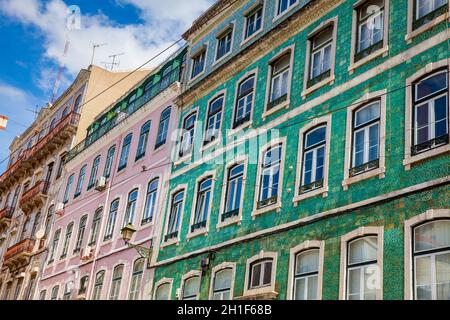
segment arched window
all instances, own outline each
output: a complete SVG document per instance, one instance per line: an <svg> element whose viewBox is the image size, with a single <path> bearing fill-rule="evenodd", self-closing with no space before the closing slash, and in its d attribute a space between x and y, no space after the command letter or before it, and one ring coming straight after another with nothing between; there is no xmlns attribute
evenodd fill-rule
<svg viewBox="0 0 450 320"><path fill-rule="evenodd" d="M129 294L129 300L139 300L139 298L141 290L141 286L144 269L144 265L145 259L141 258L134 262L132 274L131 278L131 282Z"/></svg>
<svg viewBox="0 0 450 320"><path fill-rule="evenodd" d="M231 296L231 289L233 273L233 268L226 268L216 272L214 275L213 290L213 297L212 295L213 300L230 300Z"/></svg>
<svg viewBox="0 0 450 320"><path fill-rule="evenodd" d="M303 163L300 194L309 192L322 187L324 179L324 165L326 145L326 124L310 131L304 135L304 139L302 157L302 165Z"/></svg>
<svg viewBox="0 0 450 320"><path fill-rule="evenodd" d="M415 299L422 300L450 300L450 220L436 220L418 226L414 228L413 256L414 266L414 285Z"/></svg>
<svg viewBox="0 0 450 320"><path fill-rule="evenodd" d="M319 265L319 249L310 249L304 251L297 254L295 259L294 274L294 289L293 296L295 300L317 300L318 285Z"/></svg>
<svg viewBox="0 0 450 320"><path fill-rule="evenodd" d="M195 212L193 223L191 227L191 232L195 232L197 230L206 228L208 216L209 216L211 197L212 189L212 185L213 177L207 177L198 184Z"/></svg>
<svg viewBox="0 0 450 320"><path fill-rule="evenodd" d="M206 128L204 141L204 145L208 144L218 138L220 131L222 119L222 113L224 102L224 95L221 95L212 101L209 105L207 119L206 124Z"/></svg>
<svg viewBox="0 0 450 320"><path fill-rule="evenodd" d="M198 300L199 291L200 287L200 277L198 276L193 276L189 278L188 278L184 281L183 288L182 300Z"/></svg>
<svg viewBox="0 0 450 320"><path fill-rule="evenodd" d="M50 132L55 128L57 120L57 117L55 117L51 120L49 128L49 132Z"/></svg>
<svg viewBox="0 0 450 320"><path fill-rule="evenodd" d="M63 296L63 300L71 300L72 291L73 285L73 283L74 282L70 281L65 284Z"/></svg>
<svg viewBox="0 0 450 320"><path fill-rule="evenodd" d="M138 197L138 189L135 189L129 193L128 198L127 204L123 226L125 226L128 224L133 224L135 215L137 199Z"/></svg>
<svg viewBox="0 0 450 320"><path fill-rule="evenodd" d="M169 218L168 219L167 231L166 233L165 240L166 242L174 238L178 237L179 227L182 212L184 196L184 190L182 190L173 195Z"/></svg>
<svg viewBox="0 0 450 320"><path fill-rule="evenodd" d="M97 209L94 215L91 230L91 235L89 243L90 247L91 246L95 245L97 242L100 229L101 221L102 221L103 207Z"/></svg>
<svg viewBox="0 0 450 320"><path fill-rule="evenodd" d="M92 300L100 300L101 298L102 291L105 275L105 271L99 271L96 276L95 279L94 287L93 291Z"/></svg>
<svg viewBox="0 0 450 320"><path fill-rule="evenodd" d="M77 239L75 244L74 253L76 253L80 252L84 238L84 237L86 226L88 215L85 215L81 217L80 222L78 229Z"/></svg>
<svg viewBox="0 0 450 320"><path fill-rule="evenodd" d="M113 272L111 286L109 298L109 300L118 300L120 295L121 284L123 275L124 265L122 264L115 267Z"/></svg>
<svg viewBox="0 0 450 320"><path fill-rule="evenodd" d="M86 293L89 282L89 276L87 275L85 276L83 276L80 280L80 286L78 291L78 295L85 295Z"/></svg>
<svg viewBox="0 0 450 320"><path fill-rule="evenodd" d="M130 133L124 138L122 148L119 162L118 171L120 171L126 168L129 154L132 140L132 133Z"/></svg>
<svg viewBox="0 0 450 320"><path fill-rule="evenodd" d="M112 166L114 158L116 147L115 145L108 150L107 157L104 170L103 176L107 179L110 177L111 173Z"/></svg>
<svg viewBox="0 0 450 320"><path fill-rule="evenodd" d="M51 300L57 300L58 298L59 289L59 285L57 285L53 287L51 293Z"/></svg>
<svg viewBox="0 0 450 320"><path fill-rule="evenodd" d="M157 194L159 181L158 177L149 182L147 189L146 199L145 202L144 213L141 221L141 225L147 224L147 223L151 222L154 216L157 198Z"/></svg>
<svg viewBox="0 0 450 320"><path fill-rule="evenodd" d="M77 186L75 191L74 198L75 198L81 195L82 190L85 178L86 178L87 165L84 165L80 170L80 172L78 178Z"/></svg>
<svg viewBox="0 0 450 320"><path fill-rule="evenodd" d="M182 157L190 153L192 149L194 137L195 127L197 117L197 113L192 113L184 119L183 126L183 133L181 139L180 145L179 156Z"/></svg>
<svg viewBox="0 0 450 320"><path fill-rule="evenodd" d="M68 178L64 195L63 202L66 204L68 202L72 187L74 180L74 178L75 174L73 174Z"/></svg>
<svg viewBox="0 0 450 320"><path fill-rule="evenodd" d="M58 229L55 233L52 240L51 247L49 251L49 259L48 264L53 263L57 252L60 238L61 233L61 229Z"/></svg>
<svg viewBox="0 0 450 320"><path fill-rule="evenodd" d="M167 107L161 114L159 125L158 132L156 140L155 149L159 149L158 148L166 143L169 127L170 118L171 112L171 107Z"/></svg>
<svg viewBox="0 0 450 320"><path fill-rule="evenodd" d="M148 142L150 129L151 125L151 121L147 121L141 128L141 130L138 142L137 151L135 161L139 160L145 156Z"/></svg>
<svg viewBox="0 0 450 320"><path fill-rule="evenodd" d="M256 261L250 264L250 268L248 288L251 290L269 286L272 284L272 278L273 258L265 258Z"/></svg>
<svg viewBox="0 0 450 320"><path fill-rule="evenodd" d="M243 196L244 170L244 164L237 164L228 169L227 183L226 188L225 207L225 211L222 215L222 222L228 219L239 215L239 211L241 204L241 200Z"/></svg>
<svg viewBox="0 0 450 320"><path fill-rule="evenodd" d="M155 294L155 300L170 300L170 294L171 284L169 283L162 283L164 284L160 284L156 289Z"/></svg>
<svg viewBox="0 0 450 320"><path fill-rule="evenodd" d="M48 209L45 224L45 238L47 238L50 232L51 227L53 222L54 212L54 205L51 205Z"/></svg>
<svg viewBox="0 0 450 320"><path fill-rule="evenodd" d="M63 248L61 256L61 259L65 258L67 255L73 232L74 222L71 222L67 227L65 236L64 241Z"/></svg>
<svg viewBox="0 0 450 320"><path fill-rule="evenodd" d="M93 164L91 170L89 182L88 186L88 190L92 188L95 184L96 181L99 168L101 159L101 156L99 155L94 159Z"/></svg>
<svg viewBox="0 0 450 320"><path fill-rule="evenodd" d="M372 281L367 278L377 274L378 264L378 236L367 236L348 242L347 245L347 268L346 272L347 286L347 300L374 300L377 298L376 293L378 285L372 285Z"/></svg>
<svg viewBox="0 0 450 320"><path fill-rule="evenodd" d="M81 104L82 95L79 95L76 99L74 105L74 113L79 114L80 114Z"/></svg>
<svg viewBox="0 0 450 320"><path fill-rule="evenodd" d="M269 110L282 103L286 101L288 97L289 87L289 81L291 53L290 52L285 54L273 62L270 67L271 71L271 83L269 101L267 108Z"/></svg>
<svg viewBox="0 0 450 320"><path fill-rule="evenodd" d="M278 201L279 187L280 175L280 171L282 152L282 144L278 144L277 146L271 147L264 153L261 166L261 175L259 181L259 186L258 209L269 206L274 204Z"/></svg>
<svg viewBox="0 0 450 320"><path fill-rule="evenodd" d="M105 230L104 241L111 239L113 235L119 206L119 199L115 199L111 204L110 206L110 210L109 212L107 225Z"/></svg>
<svg viewBox="0 0 450 320"><path fill-rule="evenodd" d="M235 128L249 121L253 107L254 89L255 76L253 75L248 78L244 80L239 84L235 113L233 128Z"/></svg>

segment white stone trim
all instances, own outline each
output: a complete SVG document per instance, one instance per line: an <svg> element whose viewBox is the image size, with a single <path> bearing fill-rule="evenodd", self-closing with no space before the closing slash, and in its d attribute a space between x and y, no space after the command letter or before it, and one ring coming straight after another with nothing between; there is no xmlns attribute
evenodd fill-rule
<svg viewBox="0 0 450 320"><path fill-rule="evenodd" d="M165 284L169 284L169 300L171 300L173 285L173 278L163 278L154 284L154 291L152 296L152 300L156 300L156 293L159 287Z"/></svg>
<svg viewBox="0 0 450 320"><path fill-rule="evenodd" d="M308 35L306 56L306 60L304 73L303 90L301 94L303 100L309 94L328 84L332 84L335 79L335 73L336 51L337 34L338 24L338 16L336 16L323 22L311 32ZM323 80L308 88L308 82L310 77L311 59L312 43L312 39L319 33L324 30L329 26L333 26L332 37L331 62L331 71L330 76Z"/></svg>
<svg viewBox="0 0 450 320"><path fill-rule="evenodd" d="M243 295L244 297L248 296L261 294L275 292L277 262L278 254L277 252L269 252L261 251L260 253L248 259L247 258L245 275L244 290ZM272 277L270 286L263 287L255 289L249 289L250 273L250 268L252 263L259 260L266 258L272 258L272 271L271 273Z"/></svg>
<svg viewBox="0 0 450 320"><path fill-rule="evenodd" d="M216 274L216 273L225 269L232 269L232 275L230 291L230 300L233 300L234 296L235 277L236 271L236 263L234 262L224 262L212 268L211 277L209 295L209 300L213 300L214 288L214 282Z"/></svg>
<svg viewBox="0 0 450 320"><path fill-rule="evenodd" d="M181 127L180 134L176 148L176 152L175 157L174 166L177 166L181 164L185 161L191 158L195 145L197 131L198 127L199 117L199 108L198 106L193 108L182 117L181 118ZM196 113L196 118L194 126L193 138L191 150L186 154L185 155L184 153L182 157L179 156L180 149L182 146L182 139L184 131L184 126L185 120ZM203 141L203 136L202 138L202 143Z"/></svg>
<svg viewBox="0 0 450 320"><path fill-rule="evenodd" d="M266 8L264 0L258 0L243 13L244 23L243 22L242 37L240 45L241 46L242 46L246 44L256 37L258 34L262 33L264 29L265 15ZM254 10L259 7L260 5L262 9L261 26L262 27L253 34L246 38L246 35L248 23L248 17L250 13Z"/></svg>
<svg viewBox="0 0 450 320"><path fill-rule="evenodd" d="M218 32L216 33L215 40L216 38L215 44L214 57L214 61L212 65L213 67L217 65L221 62L225 60L226 58L232 54L235 40L236 24L236 19L228 24ZM218 59L217 58L218 48L220 36L221 38L230 28L231 30L231 36L230 51L229 51L224 55ZM205 63L206 65L206 61L205 59Z"/></svg>
<svg viewBox="0 0 450 320"><path fill-rule="evenodd" d="M414 227L434 220L440 218L446 218L450 219L450 209L431 209L419 215L413 217L409 219L404 221L404 300L414 300L413 277L413 264L414 266L412 255L413 251L412 247L413 231Z"/></svg>
<svg viewBox="0 0 450 320"><path fill-rule="evenodd" d="M319 264L318 277L317 300L321 300L322 298L323 267L324 265L324 254L325 242L316 240L308 240L295 247L290 249L289 267L288 274L288 279L287 294L286 296L288 300L294 300L293 292L294 286L294 279L296 256L301 253L313 249L319 249Z"/></svg>
<svg viewBox="0 0 450 320"><path fill-rule="evenodd" d="M274 16L272 23L274 23L277 21L278 21L284 17L296 7L299 5L299 0L294 0L297 1L293 4L283 12L282 13L278 13L279 4L280 0L276 0Z"/></svg>
<svg viewBox="0 0 450 320"><path fill-rule="evenodd" d="M207 102L205 113L205 118L202 135L201 147L201 151L203 152L208 149L218 144L222 141L222 132L224 120L226 101L227 103L227 89L222 89L214 94ZM220 127L218 130L218 135L214 140L205 145L204 144L208 128L208 124L209 112L212 101L213 102L221 96L223 96L223 103L221 111L222 114L220 123ZM195 137L195 131L194 134Z"/></svg>
<svg viewBox="0 0 450 320"><path fill-rule="evenodd" d="M388 46L389 36L389 32L390 24L389 26L390 4L390 0L384 0L384 21L383 46L378 50L372 53L368 56L360 60L355 62L356 47L357 35L357 19L358 21L357 13L357 9L367 0L361 0L353 5L352 32L351 48L350 65L348 71L351 73L356 69L362 65L380 56L387 56L389 48Z"/></svg>
<svg viewBox="0 0 450 320"><path fill-rule="evenodd" d="M296 206L298 202L308 198L318 196L320 195L324 197L328 195L329 188L328 184L329 172L329 162L331 139L331 134L332 118L331 114L318 118L315 118L310 122L299 130L299 142L297 164L297 169L295 183L295 189L293 202L294 202ZM321 125L325 125L326 127L325 161L324 164L324 180L323 187L317 189L307 193L299 194L299 190L301 185L301 180L303 168L303 143L305 134L312 129Z"/></svg>
<svg viewBox="0 0 450 320"><path fill-rule="evenodd" d="M197 270L193 270L183 275L181 280L180 295L178 298L179 300L183 300L183 296L185 281L192 277L197 276L199 277L199 290L197 293L196 300L199 300L201 288L202 274L202 272Z"/></svg>
<svg viewBox="0 0 450 320"><path fill-rule="evenodd" d="M258 215L271 211L275 210L279 213L281 211L282 201L283 181L285 158L286 159L287 137L280 137L270 141L270 142L260 148L256 180L255 187L255 193L254 197L253 210L251 215L254 220ZM279 181L278 186L278 196L277 203L260 209L257 208L258 201L260 193L260 188L261 166L263 159L264 154L268 149L277 145L281 144L282 151L281 156Z"/></svg>
<svg viewBox="0 0 450 320"><path fill-rule="evenodd" d="M164 226L164 234L163 232L162 238L161 249L168 246L179 243L183 224L182 223L186 201L186 194L188 190L188 184L181 184L183 185L179 185L169 193L169 200L166 215L165 213ZM172 239L166 242L164 239L165 235L167 235L169 218L172 207L173 196L177 193L183 190L184 190L183 200L180 217L179 227L178 234L177 238Z"/></svg>
<svg viewBox="0 0 450 320"><path fill-rule="evenodd" d="M384 242L384 226L379 227L367 226L365 227L361 227L342 236L341 235L340 265L340 276L339 299L342 300L346 300L347 290L347 247L349 242L365 236L376 235L377 237L377 254L378 252L377 260L377 264L379 267L380 282L379 283L380 287L377 289L376 296L377 300L383 300L383 264Z"/></svg>
<svg viewBox="0 0 450 320"><path fill-rule="evenodd" d="M216 171L214 170L205 172L196 178L195 183L192 204L188 232L186 238L190 239L200 235L208 235L209 231L209 226L213 209L212 205L214 198L214 190L216 179ZM199 229L191 233L191 226L193 225L197 203L197 196L199 184L203 179L208 178L206 177L211 177L212 181L210 194L210 199L208 211L208 215L205 228Z"/></svg>
<svg viewBox="0 0 450 320"><path fill-rule="evenodd" d="M349 185L377 176L381 179L385 177L385 163L386 125L386 98L387 90L383 89L375 92L367 93L350 106L347 110L347 118L345 148L344 171L344 176L342 184L344 190L348 190ZM350 172L353 152L352 148L353 144L353 116L355 111L359 108L371 102L372 101L380 100L380 115L379 146L379 168L369 171L363 173L353 177L350 177Z"/></svg>
<svg viewBox="0 0 450 320"><path fill-rule="evenodd" d="M412 95L413 85L415 81L444 67L449 68L449 59L444 59L437 62L431 62L410 77L406 79L405 106L405 156L403 163L405 170L410 170L412 164L438 155L450 152L450 144L446 144L440 147L429 150L413 156L411 154L411 148L413 144L412 138L413 130L413 125L414 119L412 119L414 99ZM449 110L448 108L447 115L449 115ZM450 91L449 96L450 98Z"/></svg>
<svg viewBox="0 0 450 320"><path fill-rule="evenodd" d="M189 78L188 83L188 85L190 85L205 74L206 70L206 66L208 55L208 51L209 43L205 43L194 52L190 52L190 64L188 78ZM198 57L204 50L205 54L205 64L204 64L202 72L193 77L192 76L193 69L194 65L194 59Z"/></svg>

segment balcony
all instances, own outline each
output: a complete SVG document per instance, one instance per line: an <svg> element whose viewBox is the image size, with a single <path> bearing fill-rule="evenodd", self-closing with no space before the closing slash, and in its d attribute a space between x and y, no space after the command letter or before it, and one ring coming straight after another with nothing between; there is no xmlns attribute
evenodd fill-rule
<svg viewBox="0 0 450 320"><path fill-rule="evenodd" d="M3 265L8 267L11 271L16 270L28 264L33 253L35 243L35 239L25 239L10 247L9 247L4 255L4 260Z"/></svg>
<svg viewBox="0 0 450 320"><path fill-rule="evenodd" d="M6 207L0 210L0 233L6 228L8 228L10 224L14 212L14 208L10 207Z"/></svg>
<svg viewBox="0 0 450 320"><path fill-rule="evenodd" d="M37 207L43 203L47 197L48 187L49 189L49 183L45 181L41 180L36 183L33 187L25 192L20 199L19 206L25 214L35 207Z"/></svg>
<svg viewBox="0 0 450 320"><path fill-rule="evenodd" d="M30 174L30 171L39 166L42 160L66 143L66 142L76 131L79 119L79 114L71 113L62 119L48 134L43 137L32 147L24 151L14 163L10 165L4 173L0 177L0 193L8 189L22 177Z"/></svg>

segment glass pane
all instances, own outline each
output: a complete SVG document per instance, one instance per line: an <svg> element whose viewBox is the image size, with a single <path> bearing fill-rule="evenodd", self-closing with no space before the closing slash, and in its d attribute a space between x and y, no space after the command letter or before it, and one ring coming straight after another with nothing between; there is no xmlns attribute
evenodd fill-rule
<svg viewBox="0 0 450 320"><path fill-rule="evenodd" d="M316 300L317 298L318 279L318 276L313 276L308 278L308 300Z"/></svg>
<svg viewBox="0 0 450 320"><path fill-rule="evenodd" d="M380 117L380 106L379 101L361 109L356 112L355 123L357 127L363 124L378 118Z"/></svg>
<svg viewBox="0 0 450 320"><path fill-rule="evenodd" d="M430 95L441 90L445 89L447 86L447 72L443 72L434 76L419 82L416 86L416 99L420 99Z"/></svg>
<svg viewBox="0 0 450 320"><path fill-rule="evenodd" d="M436 280L437 300L450 300L450 253L444 253L446 254L436 255Z"/></svg>
<svg viewBox="0 0 450 320"><path fill-rule="evenodd" d="M157 288L157 291L155 297L156 300L169 300L169 293L170 285L168 284L163 284Z"/></svg>
<svg viewBox="0 0 450 320"><path fill-rule="evenodd" d="M295 300L306 300L305 290L306 282L306 278L300 278L295 280L295 289L294 294Z"/></svg>
<svg viewBox="0 0 450 320"><path fill-rule="evenodd" d="M420 226L415 229L415 245L414 247L416 252L419 251L434 249L450 246L450 221L437 221Z"/></svg>
<svg viewBox="0 0 450 320"><path fill-rule="evenodd" d="M261 264L258 264L253 267L252 272L251 287L256 287L260 285L261 269Z"/></svg>
<svg viewBox="0 0 450 320"><path fill-rule="evenodd" d="M308 148L317 144L321 143L325 141L326 133L326 128L327 127L323 126L307 134L306 139L306 146L304 147Z"/></svg>
<svg viewBox="0 0 450 320"><path fill-rule="evenodd" d="M377 261L377 237L365 237L352 242L351 242L349 246L349 264L360 263L370 261Z"/></svg>
<svg viewBox="0 0 450 320"><path fill-rule="evenodd" d="M375 279L375 283L374 284L373 278L377 276L374 271L374 267L378 267L375 265L371 265L373 266L368 266L364 268L364 300L376 300L376 289L378 286L377 279Z"/></svg>
<svg viewBox="0 0 450 320"><path fill-rule="evenodd" d="M355 140L354 145L355 153L354 166L356 167L361 165L364 164L364 149L365 143L364 145L365 135L365 130L363 129L355 133Z"/></svg>
<svg viewBox="0 0 450 320"><path fill-rule="evenodd" d="M444 96L440 98L435 100L435 137L440 137L445 135L448 134L447 125L447 107L448 109L447 100L447 96Z"/></svg>
<svg viewBox="0 0 450 320"><path fill-rule="evenodd" d="M377 124L369 128L369 161L371 161L375 160L379 158L378 154L379 146L378 148L379 138L379 125Z"/></svg>
<svg viewBox="0 0 450 320"><path fill-rule="evenodd" d="M265 263L264 274L263 283L264 285L269 284L271 283L272 267L272 262L267 262Z"/></svg>
<svg viewBox="0 0 450 320"><path fill-rule="evenodd" d="M417 257L415 266L416 270L416 277L415 281L416 285L416 295L418 300L428 300L432 299L432 295L431 270L431 256L424 257L418 258Z"/></svg>
<svg viewBox="0 0 450 320"><path fill-rule="evenodd" d="M184 289L183 293L183 297L190 297L195 296L198 294L199 290L199 283L200 285L199 279L200 281L199 277L195 276L185 281Z"/></svg>
<svg viewBox="0 0 450 320"><path fill-rule="evenodd" d="M351 300L360 300L360 287L361 273L361 269L357 268L359 269L353 269L348 271L348 299Z"/></svg>
<svg viewBox="0 0 450 320"><path fill-rule="evenodd" d="M313 250L309 250L297 255L296 265L296 269L295 273L297 274L301 274L313 272L317 272L319 267L319 252L318 248Z"/></svg>
<svg viewBox="0 0 450 320"><path fill-rule="evenodd" d="M232 270L230 269L226 269L216 273L214 281L214 290L220 290L227 289L231 288L232 274Z"/></svg>

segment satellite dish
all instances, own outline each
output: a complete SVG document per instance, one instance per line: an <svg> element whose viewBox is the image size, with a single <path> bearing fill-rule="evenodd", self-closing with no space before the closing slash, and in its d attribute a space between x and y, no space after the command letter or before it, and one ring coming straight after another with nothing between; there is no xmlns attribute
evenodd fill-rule
<svg viewBox="0 0 450 320"><path fill-rule="evenodd" d="M38 230L35 234L36 239L41 240L45 235L45 230L43 229L39 229L41 230Z"/></svg>

